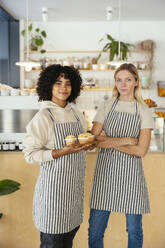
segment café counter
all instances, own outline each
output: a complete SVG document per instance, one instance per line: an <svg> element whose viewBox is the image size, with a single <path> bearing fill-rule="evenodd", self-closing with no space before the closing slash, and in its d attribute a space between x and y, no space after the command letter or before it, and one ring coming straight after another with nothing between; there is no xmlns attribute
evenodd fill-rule
<svg viewBox="0 0 165 248"><path fill-rule="evenodd" d="M35 185L39 171L39 165L27 164L21 151L15 151L11 152L7 151L5 152L0 152L0 180L5 179L12 179L22 184L19 190L12 194L1 197L0 211L4 214L0 222L1 227L0 230L0 247L5 248L39 248L39 231L34 226L32 218L32 208L33 194ZM165 213L164 209L165 205L165 153L156 153L152 152L147 154L143 161L144 170L149 192L151 209L151 213L144 216L143 220L144 232L144 248L165 248L165 237L164 233L165 225ZM74 248L88 248L88 228L89 206L90 191L92 184L92 180L94 172L94 168L96 159L96 152L87 153L87 159L85 183L84 219L84 221L74 240ZM109 222L105 235L105 247L114 247L116 248L127 247L127 238L125 218L125 214L112 213Z"/></svg>

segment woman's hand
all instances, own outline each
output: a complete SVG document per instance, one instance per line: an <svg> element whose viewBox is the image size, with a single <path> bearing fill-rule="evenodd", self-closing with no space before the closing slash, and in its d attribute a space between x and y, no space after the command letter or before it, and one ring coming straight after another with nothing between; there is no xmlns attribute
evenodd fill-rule
<svg viewBox="0 0 165 248"><path fill-rule="evenodd" d="M78 144L65 146L61 149L57 150L56 149L52 150L52 157L55 159L62 156L70 154L77 153L84 150L86 151L88 150L92 150L97 147L98 143L97 141L94 141L89 143L83 144Z"/></svg>
<svg viewBox="0 0 165 248"><path fill-rule="evenodd" d="M63 150L64 154L62 155L66 155L79 152L83 150L84 150L83 146L82 146L78 144L73 144L75 145L70 145L64 146L62 150Z"/></svg>
<svg viewBox="0 0 165 248"><path fill-rule="evenodd" d="M84 150L84 147L80 146L82 145L75 144L77 145L71 145L65 146L61 149L56 150L58 149L56 149L52 150L52 157L55 159L65 155L68 155L74 153L81 152L79 151Z"/></svg>
<svg viewBox="0 0 165 248"><path fill-rule="evenodd" d="M98 141L94 140L96 141L94 141L90 143L86 144L87 146L85 150L92 150L98 146Z"/></svg>
<svg viewBox="0 0 165 248"><path fill-rule="evenodd" d="M104 130L102 130L100 134L100 136L107 136Z"/></svg>
<svg viewBox="0 0 165 248"><path fill-rule="evenodd" d="M75 153L79 152L83 150L87 151L88 150L92 150L96 147L98 143L97 141L94 141L89 143L83 144L78 144L67 146L66 146L62 149L68 153L68 154Z"/></svg>

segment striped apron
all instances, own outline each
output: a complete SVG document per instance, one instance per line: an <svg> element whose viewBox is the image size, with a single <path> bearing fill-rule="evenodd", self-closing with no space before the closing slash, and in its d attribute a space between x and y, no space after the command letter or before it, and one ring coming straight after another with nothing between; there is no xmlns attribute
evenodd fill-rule
<svg viewBox="0 0 165 248"><path fill-rule="evenodd" d="M84 187L85 165L85 150L74 154L65 155L53 160L41 163L39 176L36 184L34 196L33 213L34 221L35 225L41 232L53 234L59 234L68 232L72 230L81 224L83 219L83 205ZM80 120L72 108L74 114L76 118L76 122L66 123L56 123L56 122L50 110L48 109L51 118L54 124L54 149L61 149L65 144L65 136L70 135L78 136L78 134L83 132L83 129L81 125Z"/></svg>
<svg viewBox="0 0 165 248"><path fill-rule="evenodd" d="M127 154L111 148L103 149L102 147L98 152L92 190L91 198L90 207L94 209L105 210L115 212L121 212L129 214L142 214L149 213L150 209L148 196L148 192L145 180L141 157L136 156ZM135 102L135 114L114 111L118 101L118 97L113 103L111 109L106 117L104 121L103 128L107 135L111 137L131 137L138 138L140 131L140 122L139 111L137 102Z"/></svg>

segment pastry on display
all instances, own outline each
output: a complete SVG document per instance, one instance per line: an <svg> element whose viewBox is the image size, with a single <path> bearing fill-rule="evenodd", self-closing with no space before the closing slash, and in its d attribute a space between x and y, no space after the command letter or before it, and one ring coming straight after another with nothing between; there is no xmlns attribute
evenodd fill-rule
<svg viewBox="0 0 165 248"><path fill-rule="evenodd" d="M163 112L156 112L154 113L160 117L163 117L165 121L165 113Z"/></svg>
<svg viewBox="0 0 165 248"><path fill-rule="evenodd" d="M72 145L76 144L76 137L73 135L68 135L68 137L67 135L65 139L66 145Z"/></svg>
<svg viewBox="0 0 165 248"><path fill-rule="evenodd" d="M161 88L158 88L158 95L164 97L165 97L165 89Z"/></svg>
<svg viewBox="0 0 165 248"><path fill-rule="evenodd" d="M148 106L149 108L156 107L157 107L157 106L156 102L151 99L147 98L149 99L144 99L144 101Z"/></svg>

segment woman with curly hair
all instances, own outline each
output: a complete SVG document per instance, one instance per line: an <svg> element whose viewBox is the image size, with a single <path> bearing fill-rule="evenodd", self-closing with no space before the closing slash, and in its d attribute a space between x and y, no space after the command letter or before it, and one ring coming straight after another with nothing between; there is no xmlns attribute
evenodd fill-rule
<svg viewBox="0 0 165 248"><path fill-rule="evenodd" d="M41 105L41 109L34 117L27 126L27 133L24 139L24 148L25 158L28 163L40 163L40 173L35 188L33 213L35 225L40 231L41 248L71 248L74 237L83 219L83 197L84 185L85 163L85 150L92 149L92 145L87 144L80 146L65 146L65 137L69 135L77 136L87 130L87 125L83 115L76 109L74 102L80 93L82 81L80 74L75 68L67 66L55 65L51 65L42 71L39 78L37 86L37 91Z"/></svg>

